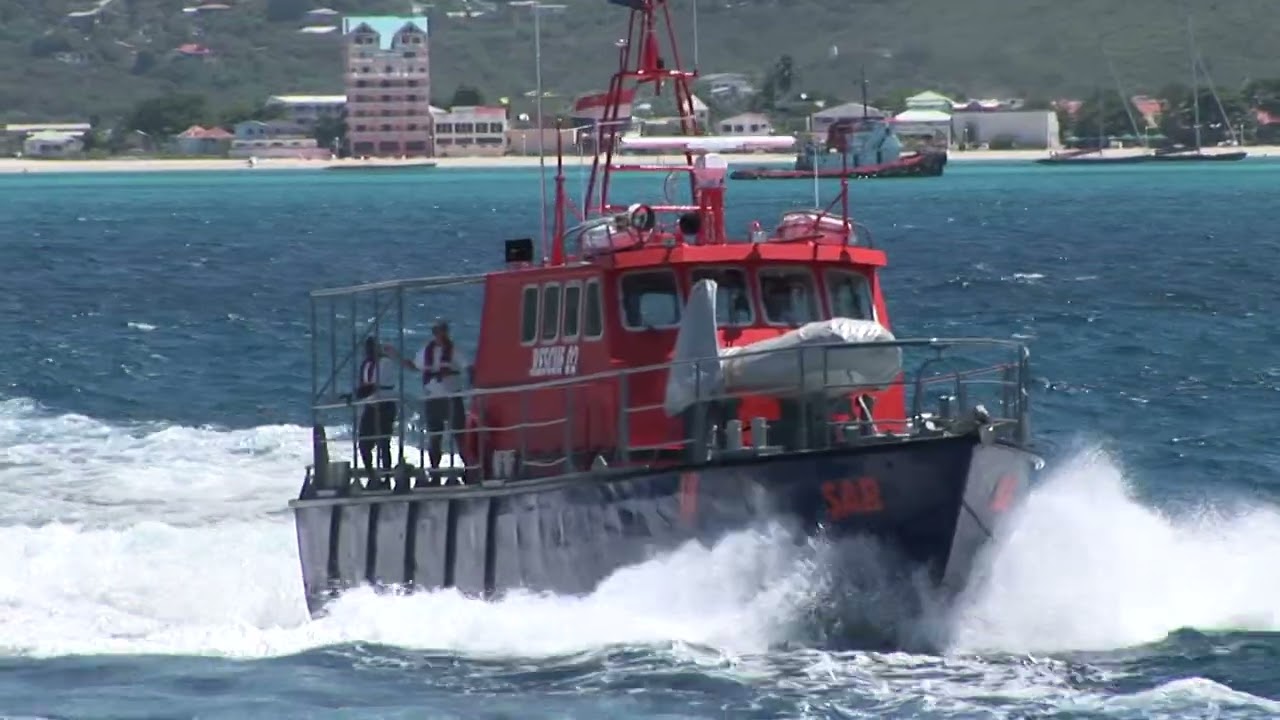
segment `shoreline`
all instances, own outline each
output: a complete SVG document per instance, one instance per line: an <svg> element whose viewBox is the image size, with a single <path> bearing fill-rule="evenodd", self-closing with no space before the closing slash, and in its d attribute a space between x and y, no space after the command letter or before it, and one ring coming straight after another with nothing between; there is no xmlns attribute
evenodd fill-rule
<svg viewBox="0 0 1280 720"><path fill-rule="evenodd" d="M495 157L445 157L416 159L320 160L285 158L258 159L256 166L250 167L246 159L208 158L164 159L148 158L120 158L85 160L14 158L0 158L0 175L39 173L146 172L258 170L317 170L331 167L349 169L365 168L386 170L402 166L408 169L424 163L435 163L431 170L536 168L540 165L538 156L499 156ZM951 151L948 155L949 162L1028 162L1050 156L1048 150L971 150L967 151ZM727 154L731 166L737 167L776 164L788 164L794 161L793 154ZM1280 158L1280 146L1253 146L1241 148L1249 153L1249 158ZM647 160L660 164L683 162L683 156L646 156ZM566 156L564 162L566 169L577 167L582 161L578 156ZM554 167L555 157L547 157L547 167Z"/></svg>

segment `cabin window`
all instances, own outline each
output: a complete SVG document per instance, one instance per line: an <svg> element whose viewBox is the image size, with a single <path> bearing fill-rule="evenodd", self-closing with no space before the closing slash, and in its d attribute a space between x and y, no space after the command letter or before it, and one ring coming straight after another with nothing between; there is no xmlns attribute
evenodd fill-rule
<svg viewBox="0 0 1280 720"><path fill-rule="evenodd" d="M537 286L527 286L523 288L522 299L522 313L521 344L533 343L537 338L538 326L539 292Z"/></svg>
<svg viewBox="0 0 1280 720"><path fill-rule="evenodd" d="M821 319L812 275L806 269L793 269L775 268L762 270L759 273L762 301L767 321L772 324L796 326Z"/></svg>
<svg viewBox="0 0 1280 720"><path fill-rule="evenodd" d="M621 288L624 325L630 329L652 329L677 326L679 324L681 299L675 273L668 271L637 272L624 275L621 280Z"/></svg>
<svg viewBox="0 0 1280 720"><path fill-rule="evenodd" d="M548 284L543 287L541 341L550 341L555 339L559 329L561 289L560 284Z"/></svg>
<svg viewBox="0 0 1280 720"><path fill-rule="evenodd" d="M717 283L716 298L716 321L718 326L748 326L754 324L754 314L745 272L737 268L704 268L693 270L692 279L694 283L704 279L711 279Z"/></svg>
<svg viewBox="0 0 1280 720"><path fill-rule="evenodd" d="M838 317L869 320L874 319L874 305L868 281L862 274L846 271L827 271L826 282L832 317Z"/></svg>
<svg viewBox="0 0 1280 720"><path fill-rule="evenodd" d="M584 308L583 335L584 339L600 339L603 335L603 324L600 285L599 280L589 280L585 287L586 292Z"/></svg>
<svg viewBox="0 0 1280 720"><path fill-rule="evenodd" d="M581 284L574 282L566 285L564 289L564 314L562 328L562 335L565 340L576 339L579 333L582 288Z"/></svg>

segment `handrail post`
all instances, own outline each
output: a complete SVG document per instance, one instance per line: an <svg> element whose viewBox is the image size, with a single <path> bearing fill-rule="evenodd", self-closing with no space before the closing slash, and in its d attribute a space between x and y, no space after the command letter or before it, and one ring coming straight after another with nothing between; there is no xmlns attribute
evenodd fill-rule
<svg viewBox="0 0 1280 720"><path fill-rule="evenodd" d="M328 369L327 382L333 391L328 397L336 397L336 389L338 368L336 347L337 343L338 331L336 320L336 300L331 298L326 301L328 312L329 328L328 337L330 349L330 362Z"/></svg>
<svg viewBox="0 0 1280 720"><path fill-rule="evenodd" d="M318 396L318 374L319 370L317 324L317 303L315 298L309 298L309 329L311 377L310 421L312 437L314 477L327 477L328 467L321 468L322 455L320 446L313 440L317 437L316 428L321 424L319 412L316 408L320 403Z"/></svg>
<svg viewBox="0 0 1280 720"><path fill-rule="evenodd" d="M693 414L692 442L687 446L686 452L691 455L692 461L699 464L705 463L708 456L706 415L707 417L707 402L703 399L701 389L701 372L694 372L695 385L694 392L695 403L691 406ZM669 374L673 365L668 365L667 373ZM700 359L695 367L700 370Z"/></svg>
<svg viewBox="0 0 1280 720"><path fill-rule="evenodd" d="M570 471L576 470L576 466L573 462L573 424L572 420L574 404L573 403L573 385L564 385L565 416L564 423L564 446L565 468Z"/></svg>
<svg viewBox="0 0 1280 720"><path fill-rule="evenodd" d="M310 297L309 302L310 361L311 367L311 403L313 407L321 402L318 396L318 362L318 346L319 340L317 334L317 314L316 299ZM313 412L313 426L315 417Z"/></svg>
<svg viewBox="0 0 1280 720"><path fill-rule="evenodd" d="M798 356L798 371L799 375L797 386L800 390L800 436L801 446L798 450L808 450L811 438L810 413L811 413L810 402L811 398L805 380L805 355L803 345L794 349Z"/></svg>
<svg viewBox="0 0 1280 720"><path fill-rule="evenodd" d="M1019 365L1019 393L1020 399L1019 426L1019 443L1024 446L1030 445L1030 415L1029 408L1030 398L1028 381L1029 373L1029 350L1022 345L1019 349L1020 358Z"/></svg>
<svg viewBox="0 0 1280 720"><path fill-rule="evenodd" d="M520 453L516 463L517 468L523 468L526 462L528 445L527 439L528 425L528 389L524 389L519 392L520 402L520 412L518 424L518 430L520 437ZM513 477L507 478L509 480L520 479L523 473L513 467Z"/></svg>
<svg viewBox="0 0 1280 720"><path fill-rule="evenodd" d="M616 427L618 452L622 463L628 463L630 459L630 440L628 402L629 392L629 371L624 370L620 373L617 397L618 415L618 421Z"/></svg>
<svg viewBox="0 0 1280 720"><path fill-rule="evenodd" d="M403 362L397 362L398 380L397 384L398 392L397 405L399 409L398 416L398 451L399 465L404 465L405 430L408 420L407 406L405 400L405 368ZM404 288L398 285L396 290L398 335L397 342L397 350L398 358L402 360L406 357L404 345L405 333L404 298Z"/></svg>
<svg viewBox="0 0 1280 720"><path fill-rule="evenodd" d="M831 415L827 399L827 392L829 380L829 353L833 348L830 346L822 346L822 360L821 364L822 378L821 384L824 400L823 411L823 432L822 449L829 449L831 445L831 438L834 434L831 421Z"/></svg>
<svg viewBox="0 0 1280 720"><path fill-rule="evenodd" d="M353 401L352 406L352 466L358 470L360 457L359 450L359 406ZM356 325L357 309L357 293L352 293L350 297L350 312L349 317L351 332L351 355L360 347ZM352 362L349 383L352 398L355 402L354 391L358 384L359 376L359 362Z"/></svg>

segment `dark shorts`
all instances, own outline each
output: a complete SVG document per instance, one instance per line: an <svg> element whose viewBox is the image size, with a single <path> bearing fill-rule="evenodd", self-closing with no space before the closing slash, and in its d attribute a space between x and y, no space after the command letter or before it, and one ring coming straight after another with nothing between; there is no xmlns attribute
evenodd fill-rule
<svg viewBox="0 0 1280 720"><path fill-rule="evenodd" d="M377 406L379 414L381 434L390 435L394 433L393 429L397 415L397 403L395 400L379 402Z"/></svg>
<svg viewBox="0 0 1280 720"><path fill-rule="evenodd" d="M434 433L443 432L446 420L450 425L453 432L458 433L465 429L465 415L462 397L456 396L452 397L430 398L426 400L425 409L427 431Z"/></svg>
<svg viewBox="0 0 1280 720"><path fill-rule="evenodd" d="M392 433L397 413L397 405L395 401L384 401L364 406L362 410L359 421L358 434L360 439L375 440L387 440Z"/></svg>
<svg viewBox="0 0 1280 720"><path fill-rule="evenodd" d="M382 434L381 429L381 419L377 405L371 404L363 407L360 414L358 428L358 435L361 440L374 440L377 436Z"/></svg>

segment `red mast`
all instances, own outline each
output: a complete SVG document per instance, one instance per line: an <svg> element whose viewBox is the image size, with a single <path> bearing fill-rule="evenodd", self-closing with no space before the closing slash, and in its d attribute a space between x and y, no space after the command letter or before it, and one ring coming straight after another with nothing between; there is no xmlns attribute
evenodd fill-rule
<svg viewBox="0 0 1280 720"><path fill-rule="evenodd" d="M613 4L629 8L631 13L627 37L619 42L619 70L612 76L603 114L595 129L595 153L586 194L584 212L602 214L609 211L608 194L617 139L630 120L630 112L624 117L621 110L624 105L629 108L636 91L644 85L652 84L655 95L661 95L664 79L671 82L680 119L681 135L692 136L699 134L690 84L697 72L682 69L668 0L608 0ZM693 155L685 150L687 165L693 166ZM595 204L597 181L599 185L599 203ZM601 168L600 153L604 149L604 164Z"/></svg>
<svg viewBox="0 0 1280 720"><path fill-rule="evenodd" d="M705 137L698 125L691 86L698 72L682 69L669 0L607 0L631 10L626 37L618 41L618 66L606 92L580 97L575 104L576 116L593 119L594 155L579 220L584 222L602 216L620 217L639 245L660 237L663 243L710 245L725 243L724 199L728 162L719 153L745 149L786 150L794 146L794 136ZM688 174L691 201L680 203L667 196L666 204L634 205L612 202L609 193L614 171L663 172L671 180L681 173ZM624 138L638 90L650 84L656 97L669 85L678 109L680 133L669 137ZM558 173L556 194L557 232L553 239L551 264L562 264L565 260L563 212L572 205L564 191L563 175ZM619 149L683 154L684 165L632 160L617 162ZM675 226L656 227L656 214L678 215Z"/></svg>

